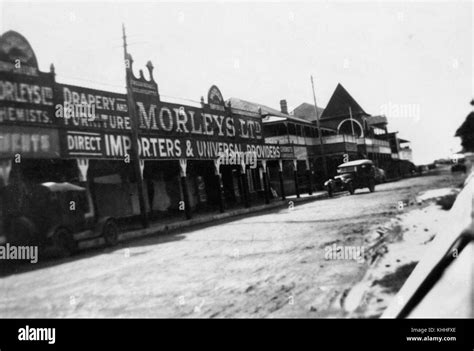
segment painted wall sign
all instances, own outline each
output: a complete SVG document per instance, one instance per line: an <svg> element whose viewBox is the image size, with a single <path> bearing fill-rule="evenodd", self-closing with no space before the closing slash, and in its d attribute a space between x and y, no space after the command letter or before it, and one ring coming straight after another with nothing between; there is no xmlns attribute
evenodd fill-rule
<svg viewBox="0 0 474 351"><path fill-rule="evenodd" d="M284 159L291 159L295 158L295 154L293 146L280 146L280 150L281 158Z"/></svg>
<svg viewBox="0 0 474 351"><path fill-rule="evenodd" d="M98 133L75 131L68 131L66 134L66 143L65 147L69 156L85 157L86 156L93 156L97 157L104 156L103 149L102 135Z"/></svg>
<svg viewBox="0 0 474 351"><path fill-rule="evenodd" d="M0 157L10 157L17 153L33 157L80 157L121 159L130 152L132 119L129 115L126 95L76 86L55 83L54 67L49 73L39 72L35 55L26 39L14 32L6 32L0 39ZM261 118L235 114L225 104L225 100L216 85L208 90L207 104L202 101L202 107L185 106L161 101L157 85L153 77L153 65L148 62L149 79L140 71L139 77L135 77L131 65L133 61L130 56L131 88L136 105L140 155L146 159L174 159L179 158L202 159L217 159L222 152L255 152L259 159L275 159L281 157L279 145L264 145Z"/></svg>
<svg viewBox="0 0 474 351"><path fill-rule="evenodd" d="M149 81L145 78L142 70L137 78L133 73L132 63L128 73L132 75L131 80L133 97L136 106L139 129L143 132L178 137L189 134L209 137L214 139L235 138L245 141L253 140L263 143L262 128L262 121L256 118L240 116L231 116L225 112L224 101L220 92L216 86L211 87L208 96L208 101L213 104L214 109L209 108L205 109L162 102L159 97L158 87L153 77L153 66L150 61L147 65L149 73ZM129 62L133 63L131 57Z"/></svg>
<svg viewBox="0 0 474 351"><path fill-rule="evenodd" d="M13 72L26 75L37 76L38 74L38 63L34 52L28 41L19 33L13 31L9 31L0 36L0 71Z"/></svg>
<svg viewBox="0 0 474 351"><path fill-rule="evenodd" d="M54 126L54 93L53 89L54 83L54 74L39 72L36 57L28 41L21 35L13 31L9 31L0 36L0 123L3 134L3 150L11 151L7 140L13 141L11 145L14 149L22 149L35 148L35 135L31 134L29 129L25 129L23 136L25 143L19 144L16 140L19 130L11 135L3 125L28 126ZM27 135L32 135L31 143L26 143Z"/></svg>
<svg viewBox="0 0 474 351"><path fill-rule="evenodd" d="M248 117L227 116L222 114L211 113L207 113L197 108L162 102L158 104L154 103L147 104L145 101L136 100L139 123L139 128L143 130L155 132L157 134L186 134L203 135L218 138L235 138L260 141L263 141L262 130L262 123L259 119Z"/></svg>
<svg viewBox="0 0 474 351"><path fill-rule="evenodd" d="M128 109L126 95L69 85L63 85L57 84L56 93L58 97L58 102L55 107L55 115L58 119L60 124L70 128L81 128L107 130L131 130L130 118L128 115ZM86 107L83 113L79 113L69 118L64 114L60 116L60 110L64 111L69 108L75 111L77 106ZM87 111L93 111L93 115L91 118L90 113L84 113Z"/></svg>
<svg viewBox="0 0 474 351"><path fill-rule="evenodd" d="M294 146L293 148L294 152L294 156L299 160L305 160L308 158L308 154L307 149L304 145L304 147L298 146Z"/></svg>
<svg viewBox="0 0 474 351"><path fill-rule="evenodd" d="M2 73L0 77L0 124L31 125L52 125L55 123L54 118L54 99L53 82L52 78L45 74L37 77L32 77L7 73Z"/></svg>
<svg viewBox="0 0 474 351"><path fill-rule="evenodd" d="M276 159L280 158L280 146L272 144L262 145L258 144L238 143L204 140L199 140L188 138L162 137L149 135L145 136L139 136L139 153L142 158L150 160L185 158L192 159L217 159L222 153L233 152L250 152L255 153L257 159ZM80 157L122 159L131 153L131 139L130 135L110 133L99 133L76 131L67 131L65 143L62 147L67 151L64 157Z"/></svg>
<svg viewBox="0 0 474 351"><path fill-rule="evenodd" d="M45 157L55 158L60 156L59 140L57 130L49 128L6 126L2 126L0 129L0 157L12 157L18 154L24 157L38 158Z"/></svg>
<svg viewBox="0 0 474 351"><path fill-rule="evenodd" d="M225 102L221 92L220 91L217 86L214 85L209 89L208 94L208 103L211 109L223 111L225 110Z"/></svg>

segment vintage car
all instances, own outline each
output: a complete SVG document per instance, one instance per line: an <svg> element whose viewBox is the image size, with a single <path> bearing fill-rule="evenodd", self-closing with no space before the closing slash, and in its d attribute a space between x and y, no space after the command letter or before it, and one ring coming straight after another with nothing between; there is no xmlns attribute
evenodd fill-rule
<svg viewBox="0 0 474 351"><path fill-rule="evenodd" d="M375 191L375 168L371 160L364 159L360 160L352 161L339 165L337 169L337 174L334 178L327 180L324 184L329 196L332 197L335 192L348 191L352 196L357 188L361 188L368 187L371 192Z"/></svg>
<svg viewBox="0 0 474 351"><path fill-rule="evenodd" d="M6 187L3 192L1 201L11 205L3 209L3 225L5 233L2 241L17 245L37 245L43 248L53 249L56 254L62 256L67 256L73 253L77 248L78 242L102 237L107 245L117 244L119 231L115 219L111 217L98 217L95 212L90 193L87 189L67 182L61 183L47 182L39 184L30 185L27 192L22 196L21 205L15 205L19 194L17 189Z"/></svg>

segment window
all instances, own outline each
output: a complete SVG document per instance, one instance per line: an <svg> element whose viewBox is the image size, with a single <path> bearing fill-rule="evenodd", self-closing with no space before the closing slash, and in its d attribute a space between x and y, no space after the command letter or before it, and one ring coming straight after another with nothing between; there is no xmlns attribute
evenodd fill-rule
<svg viewBox="0 0 474 351"><path fill-rule="evenodd" d="M288 123L288 134L291 135L296 135L296 128L295 124L291 123Z"/></svg>

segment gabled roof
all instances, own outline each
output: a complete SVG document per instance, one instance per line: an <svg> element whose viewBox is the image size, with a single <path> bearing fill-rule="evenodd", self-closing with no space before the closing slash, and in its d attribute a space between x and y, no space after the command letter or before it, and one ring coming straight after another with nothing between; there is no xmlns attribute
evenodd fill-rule
<svg viewBox="0 0 474 351"><path fill-rule="evenodd" d="M296 107L292 112L293 116L305 119L309 121L316 121L316 116L315 112L314 105L305 102ZM321 117L324 110L324 108L318 107L317 106L318 112L318 116Z"/></svg>
<svg viewBox="0 0 474 351"><path fill-rule="evenodd" d="M368 115L342 85L339 82L320 118L329 118L339 116L349 116L349 107L351 108L353 116L360 114Z"/></svg>

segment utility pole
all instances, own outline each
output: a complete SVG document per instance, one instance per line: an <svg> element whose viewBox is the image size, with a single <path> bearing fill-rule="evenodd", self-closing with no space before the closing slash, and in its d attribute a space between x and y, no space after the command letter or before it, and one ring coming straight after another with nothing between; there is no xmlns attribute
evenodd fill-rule
<svg viewBox="0 0 474 351"><path fill-rule="evenodd" d="M317 106L316 98L314 84L313 77L311 74L312 93L313 91L314 106L316 117L317 127L321 152L323 161L323 170L325 178L326 179L328 179L328 172L327 167L326 158L322 136L320 125L319 116L319 114Z"/></svg>
<svg viewBox="0 0 474 351"><path fill-rule="evenodd" d="M143 184L143 179L140 164L140 158L138 148L138 139L139 141L138 133L137 116L132 89L132 79L131 64L128 52L127 51L127 44L125 30L125 26L122 24L124 55L124 60L126 71L126 80L127 98L128 108L131 125L131 146L132 160L137 186L142 225L146 229L149 225L145 202Z"/></svg>
<svg viewBox="0 0 474 351"><path fill-rule="evenodd" d="M352 136L355 136L353 121L351 106L349 106L349 111L351 124Z"/></svg>

